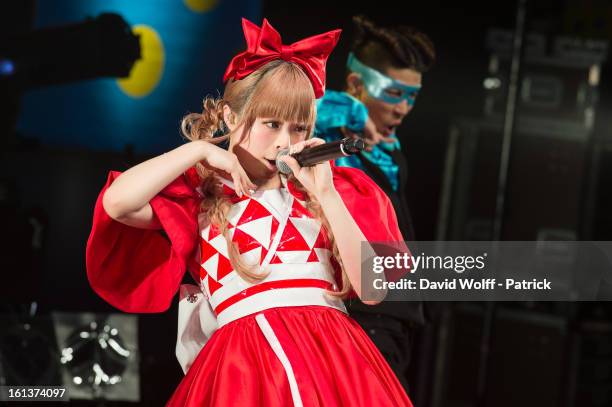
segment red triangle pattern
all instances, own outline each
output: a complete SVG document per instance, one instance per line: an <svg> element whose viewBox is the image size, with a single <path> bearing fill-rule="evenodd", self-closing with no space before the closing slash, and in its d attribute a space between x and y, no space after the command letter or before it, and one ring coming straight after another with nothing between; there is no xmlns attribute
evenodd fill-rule
<svg viewBox="0 0 612 407"><path fill-rule="evenodd" d="M275 254L274 254L269 264L282 264L282 262L280 258Z"/></svg>
<svg viewBox="0 0 612 407"><path fill-rule="evenodd" d="M298 190L293 183L294 182L289 181L287 184L287 187L290 193L296 197L297 199L304 200L308 198L308 197L305 191Z"/></svg>
<svg viewBox="0 0 612 407"><path fill-rule="evenodd" d="M269 248L275 236L278 230L278 228L280 224L277 219L273 216L272 219L271 232L270 237L270 241Z"/></svg>
<svg viewBox="0 0 612 407"><path fill-rule="evenodd" d="M241 216L236 226L258 219L269 216L271 216L271 214L265 207L255 200L251 199Z"/></svg>
<svg viewBox="0 0 612 407"><path fill-rule="evenodd" d="M302 251L311 249L297 229L290 220L288 220L284 229L278 246L277 251Z"/></svg>
<svg viewBox="0 0 612 407"><path fill-rule="evenodd" d="M325 234L325 230L322 226L321 229L313 246L313 248L330 249L331 249L329 240L326 233Z"/></svg>
<svg viewBox="0 0 612 407"><path fill-rule="evenodd" d="M224 184L222 184L222 190L224 194L230 195L234 194L234 190L232 189L228 186Z"/></svg>
<svg viewBox="0 0 612 407"><path fill-rule="evenodd" d="M216 249L205 240L201 238L201 258L200 262L201 264L206 262L211 257L215 254L217 253Z"/></svg>
<svg viewBox="0 0 612 407"><path fill-rule="evenodd" d="M243 197L238 197L234 189L231 188L224 184L223 183L222 188L223 194L228 197L230 201L234 204L238 202L243 201L247 199L250 199L250 197L246 195L241 196Z"/></svg>
<svg viewBox="0 0 612 407"><path fill-rule="evenodd" d="M208 274L207 279L210 295L213 295L216 290L222 287L222 284L219 283L212 278Z"/></svg>
<svg viewBox="0 0 612 407"><path fill-rule="evenodd" d="M240 254L247 252L261 246L259 242L254 238L245 232L238 228L236 228L233 235L232 240L233 242L237 243L238 248Z"/></svg>
<svg viewBox="0 0 612 407"><path fill-rule="evenodd" d="M203 279L208 277L208 275L205 269L201 266L200 265L199 274L200 280L204 280Z"/></svg>
<svg viewBox="0 0 612 407"><path fill-rule="evenodd" d="M307 262L317 262L321 261L318 257L314 248L330 249L330 243L323 227L321 228L313 247L309 247L302 235L292 222L288 220L276 251L310 251ZM211 295L223 285L218 282L234 270L229 259L217 252L215 248L205 239L201 239L201 263L205 262L213 255L218 253L219 259L216 280L209 276L204 269L200 266L200 278L208 278L209 291ZM246 196L238 198L232 189L223 184L223 192L233 197L232 202L234 203L250 199L243 213L238 221L237 226L272 214L260 203ZM228 227L231 231L235 227L232 241L237 243L240 254L261 247L260 265L269 253L255 238L228 222ZM298 201L294 200L290 216L297 218L312 217L311 213ZM272 215L270 239L270 244L279 230L280 222ZM220 235L221 231L217 226L211 225L209 229L208 240L212 240ZM279 256L274 254L269 264L283 264Z"/></svg>
<svg viewBox="0 0 612 407"><path fill-rule="evenodd" d="M321 260L319 260L317 255L314 249L310 252L309 258L308 256L307 262L318 262Z"/></svg>
<svg viewBox="0 0 612 407"><path fill-rule="evenodd" d="M217 279L220 280L227 275L233 271L233 267L229 259L224 256L220 254L219 253L219 257L217 273Z"/></svg>
<svg viewBox="0 0 612 407"><path fill-rule="evenodd" d="M260 260L259 264L261 265L263 262L263 261L267 255L268 251L265 247L262 246L262 248Z"/></svg>
<svg viewBox="0 0 612 407"><path fill-rule="evenodd" d="M209 230L209 234L208 239L209 241L213 239L218 236L221 232L219 228L215 225L211 224Z"/></svg>
<svg viewBox="0 0 612 407"><path fill-rule="evenodd" d="M291 211L290 217L299 217L297 218L307 217L311 218L312 216L308 210L296 199L294 199Z"/></svg>

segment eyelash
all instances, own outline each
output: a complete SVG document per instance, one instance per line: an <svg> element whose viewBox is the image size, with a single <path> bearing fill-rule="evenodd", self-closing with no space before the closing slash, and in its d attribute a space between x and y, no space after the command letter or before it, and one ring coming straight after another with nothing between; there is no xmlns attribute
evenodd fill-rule
<svg viewBox="0 0 612 407"><path fill-rule="evenodd" d="M279 127L279 123L277 122L265 122L264 124L268 127L272 129L278 129ZM269 125L273 125L276 127L271 126Z"/></svg>
<svg viewBox="0 0 612 407"><path fill-rule="evenodd" d="M264 123L266 126L272 129L276 129L280 128L279 122L274 121L270 121ZM296 131L299 133L303 133L308 131L308 128L304 126L296 126ZM274 126L269 126L272 125Z"/></svg>

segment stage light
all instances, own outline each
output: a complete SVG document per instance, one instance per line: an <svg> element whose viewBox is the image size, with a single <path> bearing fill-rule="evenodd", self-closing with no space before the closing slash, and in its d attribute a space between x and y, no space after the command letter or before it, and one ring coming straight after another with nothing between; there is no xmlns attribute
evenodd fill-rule
<svg viewBox="0 0 612 407"><path fill-rule="evenodd" d="M107 13L80 23L63 26L39 29L0 41L0 81L12 81L22 89L27 89L102 77L128 77L133 64L140 58L140 45L139 36L133 33L128 23L119 14Z"/></svg>
<svg viewBox="0 0 612 407"><path fill-rule="evenodd" d="M499 78L489 77L484 79L483 84L484 88L487 90L492 90L497 89L501 87L501 81Z"/></svg>
<svg viewBox="0 0 612 407"><path fill-rule="evenodd" d="M13 61L9 59L3 59L1 60L0 61L0 76L10 76L14 74L15 70L15 65Z"/></svg>
<svg viewBox="0 0 612 407"><path fill-rule="evenodd" d="M71 399L86 399L140 401L139 382L140 384L137 332L137 318L131 315L52 312L59 351L59 361L62 368L63 384L66 386Z"/></svg>

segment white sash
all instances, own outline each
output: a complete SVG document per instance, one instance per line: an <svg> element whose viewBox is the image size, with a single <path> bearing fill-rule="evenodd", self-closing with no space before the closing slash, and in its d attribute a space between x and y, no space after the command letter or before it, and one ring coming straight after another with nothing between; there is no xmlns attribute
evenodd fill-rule
<svg viewBox="0 0 612 407"><path fill-rule="evenodd" d="M175 352L178 360L185 374L186 374L190 367L202 348L218 327L217 319L211 307L207 298L198 286L191 284L183 284L180 288L179 306L178 315L178 327L176 347Z"/></svg>

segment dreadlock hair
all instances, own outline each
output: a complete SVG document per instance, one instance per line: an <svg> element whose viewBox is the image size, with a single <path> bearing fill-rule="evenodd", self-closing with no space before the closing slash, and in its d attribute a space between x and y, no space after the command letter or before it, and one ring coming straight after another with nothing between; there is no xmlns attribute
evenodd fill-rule
<svg viewBox="0 0 612 407"><path fill-rule="evenodd" d="M434 44L428 36L413 27L403 25L390 27L383 27L377 25L365 16L353 16L353 22L356 28L356 36L352 46L352 51L357 59L363 63L381 72L385 72L389 66L396 68L409 68L421 73L428 71L435 62L435 51Z"/></svg>

